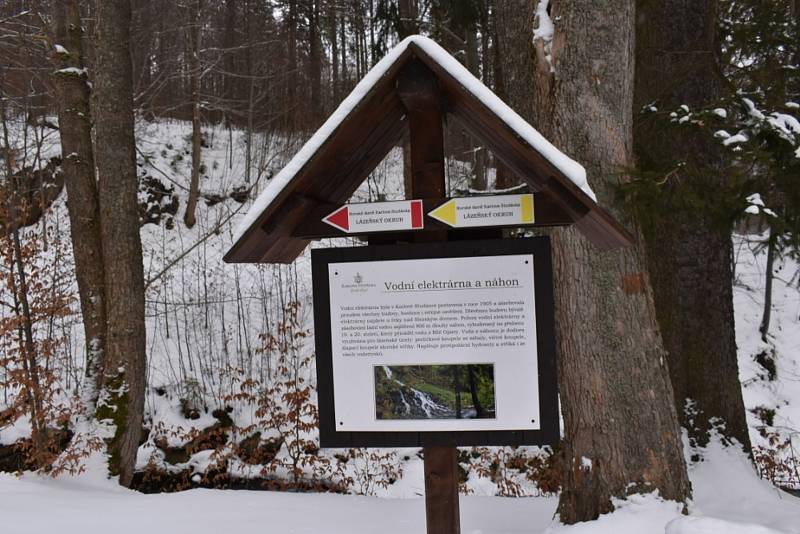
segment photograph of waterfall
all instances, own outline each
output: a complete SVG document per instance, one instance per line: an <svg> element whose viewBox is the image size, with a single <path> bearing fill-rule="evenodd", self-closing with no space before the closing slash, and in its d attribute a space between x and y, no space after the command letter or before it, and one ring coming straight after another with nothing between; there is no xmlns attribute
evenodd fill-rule
<svg viewBox="0 0 800 534"><path fill-rule="evenodd" d="M376 415L377 420L402 419L492 419L496 418L495 399L494 365L481 364L437 365L382 365L374 367Z"/></svg>

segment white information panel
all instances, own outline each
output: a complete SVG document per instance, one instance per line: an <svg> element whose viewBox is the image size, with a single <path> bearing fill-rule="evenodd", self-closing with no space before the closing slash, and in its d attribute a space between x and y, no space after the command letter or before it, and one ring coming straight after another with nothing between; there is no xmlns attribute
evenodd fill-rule
<svg viewBox="0 0 800 534"><path fill-rule="evenodd" d="M328 266L331 323L335 421L337 431L445 431L468 430L536 430L540 428L534 294L533 255L518 255L333 263Z"/></svg>

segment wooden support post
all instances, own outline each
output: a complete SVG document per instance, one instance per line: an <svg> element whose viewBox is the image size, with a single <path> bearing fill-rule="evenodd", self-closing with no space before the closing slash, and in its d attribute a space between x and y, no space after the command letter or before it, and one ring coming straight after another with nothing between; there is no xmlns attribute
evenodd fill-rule
<svg viewBox="0 0 800 534"><path fill-rule="evenodd" d="M444 149L443 103L437 78L420 60L412 60L398 76L397 93L407 112L410 133L412 189L413 198L446 197ZM458 492L457 459L457 450L455 446L426 446L423 451L424 459L427 534L460 534L460 516ZM414 241L446 241L448 234L446 230L413 235Z"/></svg>
<svg viewBox="0 0 800 534"><path fill-rule="evenodd" d="M432 446L423 448L424 462L426 516L427 534L460 534L460 524L458 482L457 448L450 446Z"/></svg>
<svg viewBox="0 0 800 534"><path fill-rule="evenodd" d="M398 76L397 93L406 111L409 126L411 155L411 186L412 198L446 197L444 150L444 132L441 96L438 79L420 60L412 60ZM413 237L417 241L447 241L447 232L443 230Z"/></svg>

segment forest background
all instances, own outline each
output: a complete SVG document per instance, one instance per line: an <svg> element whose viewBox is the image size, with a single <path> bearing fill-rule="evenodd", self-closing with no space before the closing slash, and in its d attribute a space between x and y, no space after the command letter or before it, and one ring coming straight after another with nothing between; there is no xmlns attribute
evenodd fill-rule
<svg viewBox="0 0 800 534"><path fill-rule="evenodd" d="M691 497L680 428L694 448L719 438L750 455L762 476L790 489L797 486L796 429L775 422L782 400L744 407L740 361L755 362L758 380L775 381L781 357L772 322L774 276L796 259L798 219L798 7L794 1L708 0L661 3L649 0L605 6L603 2L444 1L121 1L12 1L0 5L0 94L2 126L2 277L0 457L7 469L78 473L92 454L106 450L110 472L125 485L152 492L195 487L279 487L370 492L398 481L407 452L354 450L333 453L317 449L307 258L288 266L222 267L221 257L250 201L393 44L413 33L431 36L561 149L584 164L599 201L627 224L639 241L631 250L600 254L571 231L553 231L560 377L565 440L556 451L533 449L478 449L461 453L465 489L472 475L492 478L500 493L560 492L560 514L565 523L594 518L613 509L613 498L657 488L663 497L683 502ZM446 124L447 188L454 195L521 190L516 177L455 124ZM734 308L738 250L746 243L765 259L763 304L757 341L737 353ZM353 198L364 201L402 198L408 190L407 142L388 155Z"/></svg>

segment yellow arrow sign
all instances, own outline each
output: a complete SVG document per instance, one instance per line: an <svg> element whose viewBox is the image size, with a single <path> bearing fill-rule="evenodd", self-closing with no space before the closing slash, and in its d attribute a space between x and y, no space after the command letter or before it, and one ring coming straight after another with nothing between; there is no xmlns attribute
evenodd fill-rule
<svg viewBox="0 0 800 534"><path fill-rule="evenodd" d="M455 226L456 224L457 209L455 199L452 199L431 211L428 215L451 226Z"/></svg>
<svg viewBox="0 0 800 534"><path fill-rule="evenodd" d="M506 226L532 224L534 220L533 194L522 194L520 195L504 195L481 197L464 197L451 199L428 213L429 216L452 227Z"/></svg>

